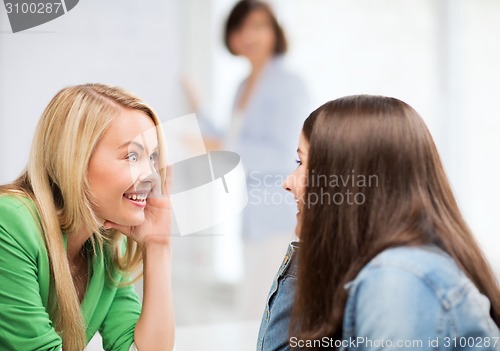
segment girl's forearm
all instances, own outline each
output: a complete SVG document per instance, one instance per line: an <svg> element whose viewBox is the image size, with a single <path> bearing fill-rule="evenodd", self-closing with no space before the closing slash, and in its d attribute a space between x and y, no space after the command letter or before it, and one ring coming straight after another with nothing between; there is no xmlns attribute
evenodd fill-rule
<svg viewBox="0 0 500 351"><path fill-rule="evenodd" d="M138 351L168 350L172 350L174 345L174 315L172 299L171 278L171 248L168 242L158 242L156 241L147 243L144 249L143 256L143 283L143 303L141 315L136 325L134 333L135 343Z"/></svg>

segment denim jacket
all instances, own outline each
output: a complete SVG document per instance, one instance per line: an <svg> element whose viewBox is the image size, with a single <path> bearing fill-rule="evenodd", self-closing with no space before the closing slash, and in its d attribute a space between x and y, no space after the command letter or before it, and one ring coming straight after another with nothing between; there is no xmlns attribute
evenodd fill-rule
<svg viewBox="0 0 500 351"><path fill-rule="evenodd" d="M427 245L426 247L402 247L385 250L368 263L360 272L355 279L346 285L349 292L345 310L343 325L343 344L340 350L500 350L500 331L489 315L490 302L461 271L452 258L436 247Z"/></svg>
<svg viewBox="0 0 500 351"><path fill-rule="evenodd" d="M489 315L490 304L488 299L479 293L474 285L457 266L453 259L436 247L423 247L417 248L401 247L386 250L369 262L360 272L355 279L346 285L349 294L345 310L343 325L343 339L339 345L327 337L319 340L326 349L355 350L500 350L500 337L499 330ZM295 292L297 265L297 243L291 243L271 288L259 332L257 351L282 351L291 350L288 331Z"/></svg>
<svg viewBox="0 0 500 351"><path fill-rule="evenodd" d="M288 249L270 290L260 327L257 344L257 351L283 351L292 350L289 346L289 328L295 291L297 268L297 254L298 242L293 242L289 244Z"/></svg>

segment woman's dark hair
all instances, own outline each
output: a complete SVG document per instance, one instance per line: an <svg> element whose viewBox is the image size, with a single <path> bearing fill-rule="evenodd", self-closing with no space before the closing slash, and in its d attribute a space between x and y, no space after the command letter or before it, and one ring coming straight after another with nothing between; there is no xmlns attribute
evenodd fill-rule
<svg viewBox="0 0 500 351"><path fill-rule="evenodd" d="M264 2L256 0L240 0L233 8L230 13L225 26L224 41L227 48L233 55L235 54L231 48L229 42L231 36L235 31L239 30L248 16L254 11L260 10L265 12L268 16L274 32L276 40L274 50L274 55L280 55L285 53L287 49L287 43L284 32L277 20L270 6Z"/></svg>
<svg viewBox="0 0 500 351"><path fill-rule="evenodd" d="M311 113L304 123L302 133L309 143L308 162L308 177L301 228L297 290L290 332L304 340L320 339L325 336L340 339L347 296L344 284L354 279L364 265L385 249L400 246L436 245L450 255L483 295L489 298L491 305L490 314L496 324L500 326L500 290L492 271L460 213L432 138L423 120L413 108L396 98L362 95L345 97L326 103ZM358 180L332 184L323 180L331 180L333 176L350 176ZM335 194L362 194L348 200L332 202Z"/></svg>

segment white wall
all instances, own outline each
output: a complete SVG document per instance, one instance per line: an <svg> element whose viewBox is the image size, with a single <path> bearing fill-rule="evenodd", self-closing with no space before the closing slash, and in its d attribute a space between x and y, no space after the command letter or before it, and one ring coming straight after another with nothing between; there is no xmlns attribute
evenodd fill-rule
<svg viewBox="0 0 500 351"><path fill-rule="evenodd" d="M464 3L463 9L465 20L463 37L465 69L463 73L464 80L463 91L464 101L460 105L466 117L462 126L464 138L457 141L464 145L459 156L462 161L460 170L464 178L462 195L459 199L468 221L496 269L497 275L500 279L500 232L497 218L500 210L499 202L500 196L499 180L500 170L500 49L497 33L500 33L500 2L493 0L484 0L480 1L468 0ZM452 118L449 123L454 123Z"/></svg>
<svg viewBox="0 0 500 351"><path fill-rule="evenodd" d="M70 12L50 22L26 31L12 34L4 7L0 6L0 162L0 182L10 181L20 173L27 161L28 152L35 126L44 108L59 89L68 85L90 82L100 82L122 86L136 93L153 106L162 120L178 116L184 111L178 102L180 94L178 73L179 57L178 2L157 0L140 1L129 1L111 0L107 1L83 0Z"/></svg>

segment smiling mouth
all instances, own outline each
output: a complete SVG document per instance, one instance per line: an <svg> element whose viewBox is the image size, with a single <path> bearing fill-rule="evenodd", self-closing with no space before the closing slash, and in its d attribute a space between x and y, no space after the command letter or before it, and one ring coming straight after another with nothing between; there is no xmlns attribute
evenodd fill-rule
<svg viewBox="0 0 500 351"><path fill-rule="evenodd" d="M124 194L123 197L138 203L145 203L149 193L127 193L129 194Z"/></svg>

